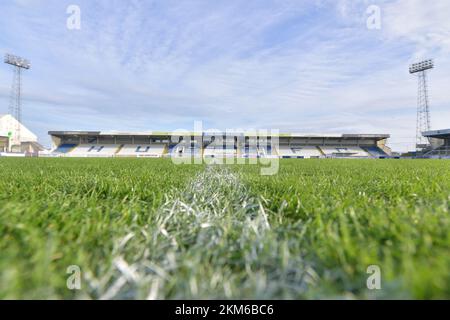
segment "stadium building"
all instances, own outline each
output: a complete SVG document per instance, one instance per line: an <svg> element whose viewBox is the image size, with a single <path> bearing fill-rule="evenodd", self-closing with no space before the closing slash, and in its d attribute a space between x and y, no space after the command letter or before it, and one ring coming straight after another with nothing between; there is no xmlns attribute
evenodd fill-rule
<svg viewBox="0 0 450 320"><path fill-rule="evenodd" d="M288 133L261 135L245 132L235 132L231 134L205 132L199 133L188 133L183 136L173 135L168 132L142 132L132 133L89 131L49 131L53 143L51 155L63 157L172 157L202 157L221 158L226 157L253 158L268 157L291 158L384 158L390 156L390 150L386 145L386 141L390 136L386 134L351 134L329 135L315 135Z"/></svg>
<svg viewBox="0 0 450 320"><path fill-rule="evenodd" d="M431 140L432 140L432 150L425 154L426 157L435 158L450 158L450 129L446 129L442 130L428 131L423 133L423 136Z"/></svg>
<svg viewBox="0 0 450 320"><path fill-rule="evenodd" d="M8 114L6 115L0 115L0 156L16 155L25 156L37 156L39 152L44 150L43 146L39 144L37 136L22 124L17 121L13 116Z"/></svg>

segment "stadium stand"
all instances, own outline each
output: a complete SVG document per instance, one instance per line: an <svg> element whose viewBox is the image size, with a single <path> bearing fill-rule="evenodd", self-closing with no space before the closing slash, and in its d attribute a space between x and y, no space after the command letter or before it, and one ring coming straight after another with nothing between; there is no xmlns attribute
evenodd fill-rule
<svg viewBox="0 0 450 320"><path fill-rule="evenodd" d="M237 149L236 149L232 146L214 146L210 145L205 148L203 153L204 157L224 158L231 157L236 157L237 155Z"/></svg>
<svg viewBox="0 0 450 320"><path fill-rule="evenodd" d="M184 144L183 143L178 145L174 144L170 145L168 149L168 152L163 154L164 155L168 155L172 157L201 157L202 153L202 149L194 144L188 144L190 143Z"/></svg>
<svg viewBox="0 0 450 320"><path fill-rule="evenodd" d="M253 155L259 158L279 157L278 156L278 155L275 148L272 148L271 144L266 141L263 143L259 144L256 148L252 147L248 148L250 155L254 154Z"/></svg>
<svg viewBox="0 0 450 320"><path fill-rule="evenodd" d="M189 155L193 157L202 157L202 148L198 147L194 147L196 146L188 148L188 150L187 150Z"/></svg>
<svg viewBox="0 0 450 320"><path fill-rule="evenodd" d="M290 146L288 145L280 145L278 149L278 153L280 157L285 158L296 158L297 156Z"/></svg>
<svg viewBox="0 0 450 320"><path fill-rule="evenodd" d="M73 157L113 157L120 146L114 144L106 145L108 144L102 145L96 145L82 144L77 146L71 151L65 154L68 156Z"/></svg>
<svg viewBox="0 0 450 320"><path fill-rule="evenodd" d="M243 157L246 158L258 158L259 156L258 151L256 147L251 147L247 146L244 148Z"/></svg>
<svg viewBox="0 0 450 320"><path fill-rule="evenodd" d="M279 155L284 158L319 158L323 156L323 155L320 151L316 146L300 146L284 145L280 145L278 152Z"/></svg>
<svg viewBox="0 0 450 320"><path fill-rule="evenodd" d="M323 155L322 154L319 149L315 146L292 146L291 148L294 153L297 157L310 158L319 158Z"/></svg>
<svg viewBox="0 0 450 320"><path fill-rule="evenodd" d="M162 157L166 152L166 144L138 145L126 144L122 145L116 153L116 156L121 157Z"/></svg>
<svg viewBox="0 0 450 320"><path fill-rule="evenodd" d="M168 149L168 153L170 156L174 156L179 155L180 151L178 149L176 144L171 144ZM181 152L182 154L182 149Z"/></svg>
<svg viewBox="0 0 450 320"><path fill-rule="evenodd" d="M423 136L429 139L433 142L434 148L425 154L425 157L432 158L450 158L450 129L446 129L442 130L438 130L425 132L424 131Z"/></svg>
<svg viewBox="0 0 450 320"><path fill-rule="evenodd" d="M257 151L258 157L260 157L264 158L268 156L268 153L266 148L264 147L257 147Z"/></svg>
<svg viewBox="0 0 450 320"><path fill-rule="evenodd" d="M436 158L450 158L450 146L443 145L443 146L438 147L438 148L428 152L426 155L427 157Z"/></svg>
<svg viewBox="0 0 450 320"><path fill-rule="evenodd" d="M376 158L384 158L388 156L382 149L376 146L370 146L372 147L368 147L364 148L365 151L372 156Z"/></svg>
<svg viewBox="0 0 450 320"><path fill-rule="evenodd" d="M370 156L368 153L361 148L356 146L319 146L319 147L325 155L327 157L364 157L366 158Z"/></svg>
<svg viewBox="0 0 450 320"><path fill-rule="evenodd" d="M69 152L77 146L76 144L62 144L56 148L54 152L57 153L64 154Z"/></svg>
<svg viewBox="0 0 450 320"><path fill-rule="evenodd" d="M389 156L383 151L389 149L384 145L389 135L375 135L371 134L355 135L320 135L280 134L264 137L247 136L244 132L238 132L229 137L220 133L204 133L200 136L195 134L179 139L180 143L170 143L174 140L171 134L162 132L130 133L87 131L59 131L50 133L53 142L52 156L81 157L163 157L167 156L176 157L237 157L252 158L271 157L294 158L323 158L327 157L356 158L377 158ZM270 141L277 141L277 144L271 145Z"/></svg>

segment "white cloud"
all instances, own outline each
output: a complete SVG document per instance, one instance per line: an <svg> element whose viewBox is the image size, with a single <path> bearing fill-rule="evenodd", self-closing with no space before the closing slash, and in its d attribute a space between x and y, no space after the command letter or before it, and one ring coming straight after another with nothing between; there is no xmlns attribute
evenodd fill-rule
<svg viewBox="0 0 450 320"><path fill-rule="evenodd" d="M416 43L418 50L418 56L424 54L428 51L442 50L447 53L450 52L450 2L445 0L435 1L411 0L399 0L384 5L384 24L387 36L396 39L400 38Z"/></svg>
<svg viewBox="0 0 450 320"><path fill-rule="evenodd" d="M194 119L203 120L209 125L220 128L253 126L319 132L363 132L392 133L400 149L410 148L404 137L415 137L415 81L407 72L408 64L423 55L436 57L438 67L431 75L432 111L441 113L448 100L448 74L450 66L448 55L449 20L445 18L449 4L447 0L428 2L411 0L375 1L382 9L382 31L371 31L366 29L365 10L373 1L268 1L250 1L216 2L200 1L144 1L78 1L82 11L82 31L68 31L65 26L65 2L53 1L53 7L38 1L21 3L29 9L6 6L0 14L0 29L7 31L0 36L4 49L26 54L33 62L33 69L25 76L25 119L45 139L45 131L52 129L114 129L118 130L175 129L181 126L191 126ZM0 68L0 95L6 105L10 79L9 69ZM445 126L443 117L436 117L436 125ZM14 38L9 34L14 30L17 34Z"/></svg>

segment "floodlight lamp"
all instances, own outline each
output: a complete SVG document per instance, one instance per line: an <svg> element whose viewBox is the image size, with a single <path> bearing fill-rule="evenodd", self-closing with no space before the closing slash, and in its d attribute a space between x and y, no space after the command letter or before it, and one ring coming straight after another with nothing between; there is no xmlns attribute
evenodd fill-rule
<svg viewBox="0 0 450 320"><path fill-rule="evenodd" d="M434 63L432 59L428 60L426 60L421 62L412 64L409 69L409 71L411 74L421 72L430 69L434 68Z"/></svg>
<svg viewBox="0 0 450 320"><path fill-rule="evenodd" d="M30 69L31 65L29 61L25 59L14 55L8 54L6 54L4 60L5 63L8 64L21 68L26 69Z"/></svg>

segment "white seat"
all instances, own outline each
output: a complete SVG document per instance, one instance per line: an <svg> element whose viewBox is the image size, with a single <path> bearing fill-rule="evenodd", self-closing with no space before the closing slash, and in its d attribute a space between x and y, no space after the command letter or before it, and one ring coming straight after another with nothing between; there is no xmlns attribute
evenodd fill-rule
<svg viewBox="0 0 450 320"><path fill-rule="evenodd" d="M355 157L370 157L370 156L366 151L359 147L355 146L344 146L340 147L330 146L320 146L321 150L323 151L326 156L330 156Z"/></svg>
<svg viewBox="0 0 450 320"><path fill-rule="evenodd" d="M318 150L316 146L291 146L291 149L296 156L306 158L314 158L321 157L322 155L322 153Z"/></svg>
<svg viewBox="0 0 450 320"><path fill-rule="evenodd" d="M66 156L71 157L110 157L114 156L120 145L110 144L112 145L102 144L81 144L73 149L73 150L66 154Z"/></svg>
<svg viewBox="0 0 450 320"><path fill-rule="evenodd" d="M203 152L204 157L213 157L217 158L232 157L236 157L237 155L236 149L232 148L225 148L221 146L208 146L208 147L204 149L204 154Z"/></svg>
<svg viewBox="0 0 450 320"><path fill-rule="evenodd" d="M281 157L295 157L310 158L314 158L321 157L322 155L320 151L314 146L286 145L282 145L278 147L278 152Z"/></svg>
<svg viewBox="0 0 450 320"><path fill-rule="evenodd" d="M166 150L166 144L127 144L122 146L116 155L120 157L162 157Z"/></svg>

